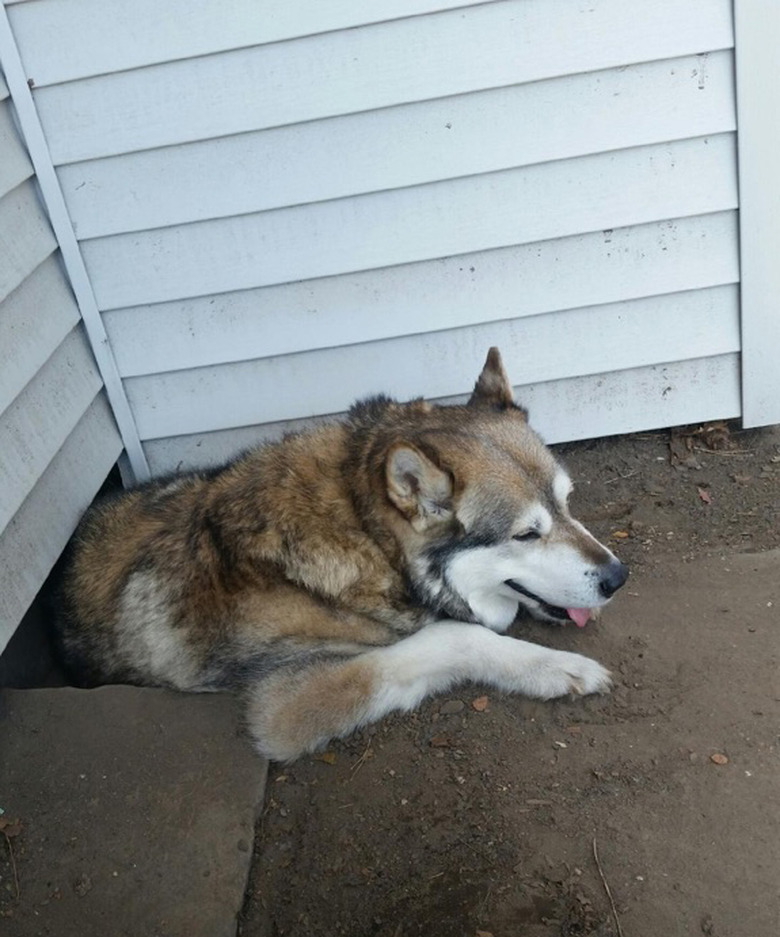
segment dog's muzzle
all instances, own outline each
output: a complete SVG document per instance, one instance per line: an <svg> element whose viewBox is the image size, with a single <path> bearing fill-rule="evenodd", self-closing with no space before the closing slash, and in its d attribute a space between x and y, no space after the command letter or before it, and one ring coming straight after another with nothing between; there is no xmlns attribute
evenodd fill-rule
<svg viewBox="0 0 780 937"><path fill-rule="evenodd" d="M563 621L571 620L568 612L565 608L551 605L545 601L540 597L524 587L514 580L508 579L504 583L515 591L531 599L538 604L543 612L551 617Z"/></svg>
<svg viewBox="0 0 780 937"><path fill-rule="evenodd" d="M552 605L514 580L505 580L505 584L518 593L529 598L538 604L542 612L552 618L563 621L574 620L578 626L582 627L588 616L580 613L587 611L579 609L569 609ZM602 567L599 577L598 586L599 591L605 599L611 598L627 581L629 573L629 568L619 560L615 559Z"/></svg>

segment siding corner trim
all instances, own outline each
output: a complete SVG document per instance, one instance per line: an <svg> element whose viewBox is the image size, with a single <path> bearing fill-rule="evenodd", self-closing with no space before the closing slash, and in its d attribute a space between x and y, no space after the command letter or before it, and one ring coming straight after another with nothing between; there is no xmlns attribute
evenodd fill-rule
<svg viewBox="0 0 780 937"><path fill-rule="evenodd" d="M80 310L87 336L109 399L135 481L144 481L150 478L149 466L101 318L37 113L5 7L0 2L0 62L16 113L22 135L36 174L42 199L60 249L66 271Z"/></svg>

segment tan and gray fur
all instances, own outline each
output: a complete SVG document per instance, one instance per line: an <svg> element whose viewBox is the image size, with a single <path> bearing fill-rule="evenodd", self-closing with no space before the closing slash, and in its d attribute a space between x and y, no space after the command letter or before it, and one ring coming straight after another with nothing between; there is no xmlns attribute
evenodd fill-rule
<svg viewBox="0 0 780 937"><path fill-rule="evenodd" d="M242 690L248 694L248 725L260 751L273 759L292 759L395 709L412 709L424 696L472 679L538 698L606 691L609 673L595 661L503 636L521 607L543 619L580 619L607 601L627 577L625 567L570 516L566 503L571 485L568 476L529 426L525 411L516 405L497 349L492 349L467 405L446 407L374 397L353 406L346 420L256 448L220 469L159 480L99 502L85 516L71 544L61 595L60 637L68 661L83 683L124 682L193 691Z"/></svg>

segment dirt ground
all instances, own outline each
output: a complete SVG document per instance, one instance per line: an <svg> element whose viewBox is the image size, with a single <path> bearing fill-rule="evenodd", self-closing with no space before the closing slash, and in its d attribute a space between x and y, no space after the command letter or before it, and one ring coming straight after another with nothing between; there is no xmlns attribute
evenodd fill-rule
<svg viewBox="0 0 780 937"><path fill-rule="evenodd" d="M271 765L265 810L258 825L251 881L239 931L245 937L422 937L773 937L780 932L778 829L778 562L762 567L760 553L780 547L780 429L749 431L714 423L681 431L635 435L557 447L576 480L573 510L632 567L632 578L599 623L580 630L520 622L515 633L550 646L577 650L605 662L616 677L615 691L606 697L538 703L469 685L427 703L415 714L393 717L292 766Z"/></svg>

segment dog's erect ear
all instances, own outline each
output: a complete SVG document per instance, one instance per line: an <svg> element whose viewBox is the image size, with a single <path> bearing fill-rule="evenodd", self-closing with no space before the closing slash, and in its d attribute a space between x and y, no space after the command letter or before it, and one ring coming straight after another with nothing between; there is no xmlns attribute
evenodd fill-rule
<svg viewBox="0 0 780 937"><path fill-rule="evenodd" d="M437 466L417 448L408 443L397 443L389 450L386 462L386 475L389 498L419 533L433 524L449 519L452 511L452 480L450 474Z"/></svg>
<svg viewBox="0 0 780 937"><path fill-rule="evenodd" d="M471 397L468 402L468 406L487 406L504 409L516 406L511 384L504 369L498 348L492 347L489 351L484 367L476 383Z"/></svg>

